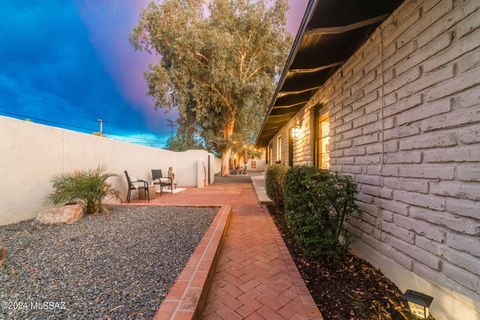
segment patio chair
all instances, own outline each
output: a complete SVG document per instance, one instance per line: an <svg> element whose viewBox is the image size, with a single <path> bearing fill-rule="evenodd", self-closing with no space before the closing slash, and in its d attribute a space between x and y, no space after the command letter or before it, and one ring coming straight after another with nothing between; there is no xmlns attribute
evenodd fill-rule
<svg viewBox="0 0 480 320"><path fill-rule="evenodd" d="M128 188L127 196L127 200L128 204L130 202L131 192L133 190L138 190L140 187L135 186L136 183L140 184L144 184L143 185L146 195L146 197L149 203L149 195L148 182L144 180L136 180L132 181L129 176L127 171L124 171L127 180Z"/></svg>
<svg viewBox="0 0 480 320"><path fill-rule="evenodd" d="M153 169L151 170L152 174L153 185L158 185L160 186L160 190L161 196L163 193L163 187L166 186L170 186L171 192L173 195L173 179L170 177L163 177L162 170L160 169Z"/></svg>
<svg viewBox="0 0 480 320"><path fill-rule="evenodd" d="M244 164L246 165L240 167L239 174L244 175L248 174L247 173L247 164Z"/></svg>

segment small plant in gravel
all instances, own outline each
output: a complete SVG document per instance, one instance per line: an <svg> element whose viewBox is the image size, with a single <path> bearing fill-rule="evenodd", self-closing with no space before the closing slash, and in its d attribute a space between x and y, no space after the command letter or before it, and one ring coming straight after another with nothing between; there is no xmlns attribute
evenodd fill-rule
<svg viewBox="0 0 480 320"><path fill-rule="evenodd" d="M113 186L106 181L111 177L117 176L115 174L105 173L103 168L100 166L95 169L81 170L75 171L71 173L64 173L54 176L52 180L54 191L48 198L48 202L55 205L75 202L83 205L87 214L91 214L104 211L102 204L102 200L107 197L113 197L118 198L120 195L119 191L112 187Z"/></svg>
<svg viewBox="0 0 480 320"><path fill-rule="evenodd" d="M268 168L266 175L266 192L269 197L277 207L281 208L284 204L284 193L285 179L288 169L288 167L281 165L273 165Z"/></svg>
<svg viewBox="0 0 480 320"><path fill-rule="evenodd" d="M318 259L329 262L336 262L344 257L348 251L351 242L348 234L343 225L348 216L359 211L355 201L357 191L355 182L348 176L310 167L302 166L291 168L286 175L285 184L285 212L287 224L293 235L295 240L311 258Z"/></svg>

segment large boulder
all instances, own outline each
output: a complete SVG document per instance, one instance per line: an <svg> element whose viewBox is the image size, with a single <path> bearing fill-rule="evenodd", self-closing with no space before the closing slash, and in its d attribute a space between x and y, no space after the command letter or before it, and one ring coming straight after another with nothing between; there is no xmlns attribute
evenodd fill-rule
<svg viewBox="0 0 480 320"><path fill-rule="evenodd" d="M78 205L67 205L62 207L56 208L48 209L40 213L37 217L37 221L43 224L47 224L64 223L71 224L80 220L81 220L84 214L84 210L82 206Z"/></svg>

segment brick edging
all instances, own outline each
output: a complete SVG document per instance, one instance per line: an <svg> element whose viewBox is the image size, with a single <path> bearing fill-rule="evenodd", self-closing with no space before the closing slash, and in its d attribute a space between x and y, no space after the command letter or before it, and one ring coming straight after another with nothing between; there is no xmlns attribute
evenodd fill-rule
<svg viewBox="0 0 480 320"><path fill-rule="evenodd" d="M170 290L167 296L160 306L155 315L154 320L194 319L198 318L205 303L219 252L227 229L231 214L231 206L222 206L219 210L207 231L193 253L188 262Z"/></svg>
<svg viewBox="0 0 480 320"><path fill-rule="evenodd" d="M272 227L278 230L278 232L273 232L276 242L281 254L281 258L286 266L287 270L287 274L293 279L295 289L299 296L302 303L303 307L307 314L309 320L323 320L321 313L304 281L304 280L299 271L278 229L272 218ZM262 208L268 216L270 214L266 206L262 204Z"/></svg>

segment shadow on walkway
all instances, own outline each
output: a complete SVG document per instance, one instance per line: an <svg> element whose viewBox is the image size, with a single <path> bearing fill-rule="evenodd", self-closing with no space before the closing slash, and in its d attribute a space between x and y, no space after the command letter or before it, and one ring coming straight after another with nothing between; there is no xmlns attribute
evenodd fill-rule
<svg viewBox="0 0 480 320"><path fill-rule="evenodd" d="M232 175L227 177L223 177L219 175L216 175L214 179L214 184L234 183L251 183L251 180L250 176L246 175Z"/></svg>

